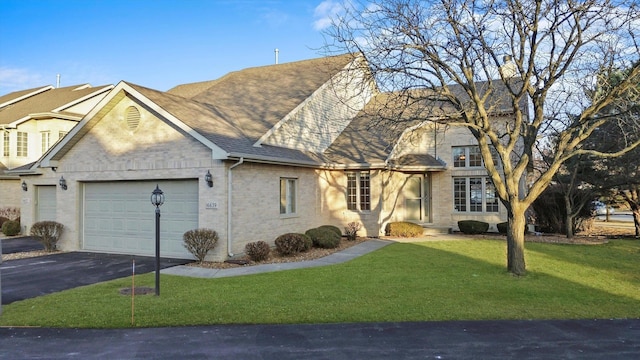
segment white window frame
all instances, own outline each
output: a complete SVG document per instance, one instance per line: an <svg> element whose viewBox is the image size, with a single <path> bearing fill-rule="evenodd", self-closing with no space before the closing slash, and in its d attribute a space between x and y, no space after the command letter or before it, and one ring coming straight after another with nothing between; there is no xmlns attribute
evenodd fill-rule
<svg viewBox="0 0 640 360"><path fill-rule="evenodd" d="M466 146L454 146L452 149L453 167L458 169L467 168L479 168L484 166L484 161L481 154L480 149L478 145L470 145ZM497 167L501 166L500 165L498 159L497 153L495 149L491 148L492 156ZM473 165L471 165L472 155L476 155L473 158L475 159ZM461 149L462 153L460 154Z"/></svg>
<svg viewBox="0 0 640 360"><path fill-rule="evenodd" d="M27 157L28 155L28 133L26 132L17 132L16 151L16 156L21 157Z"/></svg>
<svg viewBox="0 0 640 360"><path fill-rule="evenodd" d="M297 199L298 179L296 178L280 177L280 214L284 216L292 216L297 214Z"/></svg>
<svg viewBox="0 0 640 360"><path fill-rule="evenodd" d="M41 133L40 131L41 137L41 149L43 154L48 150L51 145L51 132L49 131L42 131Z"/></svg>
<svg viewBox="0 0 640 360"><path fill-rule="evenodd" d="M499 213L499 202L495 187L488 176L457 176L453 178L453 206L454 212L461 213L469 213L473 214L484 213Z"/></svg>
<svg viewBox="0 0 640 360"><path fill-rule="evenodd" d="M371 210L371 176L370 171L350 171L346 173L347 178L346 195L347 209L353 211L363 211L367 212Z"/></svg>
<svg viewBox="0 0 640 360"><path fill-rule="evenodd" d="M3 134L3 156L5 157L9 157L10 155L10 134L8 131L4 131Z"/></svg>

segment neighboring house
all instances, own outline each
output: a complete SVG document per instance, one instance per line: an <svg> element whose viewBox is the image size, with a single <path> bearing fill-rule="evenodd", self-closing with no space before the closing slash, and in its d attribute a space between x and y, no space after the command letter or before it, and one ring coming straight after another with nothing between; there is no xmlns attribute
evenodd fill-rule
<svg viewBox="0 0 640 360"><path fill-rule="evenodd" d="M0 96L0 191L3 195L0 199L0 207L18 207L20 198L20 182L17 175L6 174L6 169L13 169L36 161L56 142L72 129L89 111L94 106L112 89L113 85L94 87L87 84L58 88L48 86L15 92Z"/></svg>
<svg viewBox="0 0 640 360"><path fill-rule="evenodd" d="M475 140L467 130L426 122L405 122L385 132L370 127L373 120L366 108L375 107L383 96L356 64L361 60L353 54L240 70L213 81L181 85L164 93L122 81L63 138L36 163L14 171L26 182L29 190L22 193L22 221L27 227L39 220L54 219L66 226L59 245L64 249L154 255L154 208L149 200L157 184L167 197L161 208L161 256L192 258L182 245L183 232L197 228L212 228L220 234L220 242L208 259L219 260L244 252L246 243L261 240L272 242L280 234L303 231L326 223L342 227L354 220L365 225L359 236L383 236L386 224L392 221L412 221L436 229L456 228L457 219L478 219L495 224L506 220L506 212L498 200L475 148ZM509 112L497 113L497 121L509 121Z"/></svg>

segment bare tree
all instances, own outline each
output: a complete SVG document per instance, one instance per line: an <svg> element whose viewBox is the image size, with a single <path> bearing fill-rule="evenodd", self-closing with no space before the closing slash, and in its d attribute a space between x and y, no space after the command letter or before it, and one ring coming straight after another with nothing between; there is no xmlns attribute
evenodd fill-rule
<svg viewBox="0 0 640 360"><path fill-rule="evenodd" d="M362 55L380 90L394 95L385 97L387 106L378 103L379 115L389 121L432 121L467 127L478 142L485 166L508 213L509 227L507 238L507 270L520 276L526 273L524 246L525 211L547 186L565 161L577 155L619 156L638 146L638 140L629 140L625 148L608 153L582 147L583 142L597 128L611 119L614 114L604 115L600 112L640 79L640 68L635 61L639 58L640 14L636 1L472 0L421 1L417 0L374 0L366 2L345 1L344 8L332 17L332 25L325 28L326 53L348 52ZM555 137L554 156L546 169L530 182L527 192L522 190L536 145L548 135ZM584 90L593 88L595 75L605 69L629 68L629 76L619 83L606 88L593 99ZM511 109L510 120L497 122L495 118L506 98ZM498 155L498 161L494 161L492 150Z"/></svg>

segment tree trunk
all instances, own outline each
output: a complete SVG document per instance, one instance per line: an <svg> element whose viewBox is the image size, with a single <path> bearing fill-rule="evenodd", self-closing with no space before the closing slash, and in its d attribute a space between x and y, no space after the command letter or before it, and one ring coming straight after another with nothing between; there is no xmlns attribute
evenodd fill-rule
<svg viewBox="0 0 640 360"><path fill-rule="evenodd" d="M640 238L640 208L638 209L634 209L632 213L633 215L634 222L635 228L635 236L636 238Z"/></svg>
<svg viewBox="0 0 640 360"><path fill-rule="evenodd" d="M526 223L525 212L526 208L518 204L514 206L512 203L508 210L508 222L509 224L507 232L507 270L513 274L518 276L522 276L526 274L526 269L524 252L525 230Z"/></svg>
<svg viewBox="0 0 640 360"><path fill-rule="evenodd" d="M574 220L573 211L573 205L572 207L570 196L566 193L564 194L565 212L565 226L566 236L568 239L572 239L574 234L573 231L573 224Z"/></svg>

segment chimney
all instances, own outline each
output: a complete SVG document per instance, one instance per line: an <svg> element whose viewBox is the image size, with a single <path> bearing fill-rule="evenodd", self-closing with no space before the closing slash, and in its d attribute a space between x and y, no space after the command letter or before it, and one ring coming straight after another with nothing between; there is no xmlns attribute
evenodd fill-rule
<svg viewBox="0 0 640 360"><path fill-rule="evenodd" d="M515 64L512 59L512 55L504 55L503 60L503 64L500 68L499 70L501 75L502 75L503 79L507 79L512 78L516 75L517 71L517 69Z"/></svg>
<svg viewBox="0 0 640 360"><path fill-rule="evenodd" d="M59 88L60 86L60 76L61 78L60 74L57 74L56 79L56 88Z"/></svg>
<svg viewBox="0 0 640 360"><path fill-rule="evenodd" d="M279 50L277 47L274 51L275 53L275 64L278 64L279 62Z"/></svg>

